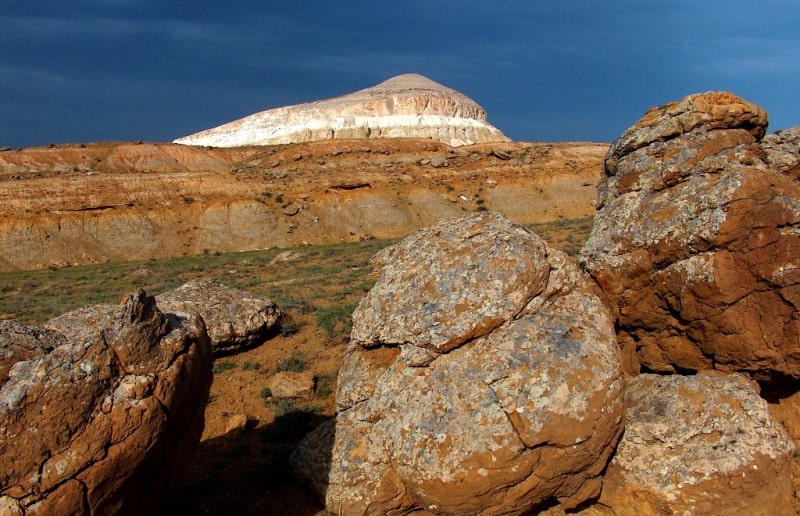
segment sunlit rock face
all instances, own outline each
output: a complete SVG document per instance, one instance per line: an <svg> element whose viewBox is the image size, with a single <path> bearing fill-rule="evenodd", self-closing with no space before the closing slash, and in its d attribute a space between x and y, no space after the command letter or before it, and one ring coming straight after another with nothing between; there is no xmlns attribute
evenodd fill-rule
<svg viewBox="0 0 800 516"><path fill-rule="evenodd" d="M353 332L337 379L337 416L305 437L292 456L292 465L326 504L327 511L337 514L405 514L416 509L451 515L523 514L555 499L569 510L599 494L604 470L623 428L622 381L612 320L595 287L566 254L549 247L540 237L496 214L478 214L422 229L374 257L380 277L353 314Z"/></svg>
<svg viewBox="0 0 800 516"><path fill-rule="evenodd" d="M603 290L615 315L625 368L633 374L642 369L662 373L711 369L744 372L761 381L779 381L785 376L800 378L800 180L800 127L765 136L769 119L763 109L728 92L706 92L652 109L613 143L605 160L605 175L598 186L598 209L591 234L581 253L581 263Z"/></svg>
<svg viewBox="0 0 800 516"><path fill-rule="evenodd" d="M405 74L394 77L375 86L339 97L263 111L226 124L177 139L173 143L219 147L285 144L347 138L431 138L453 146L510 141L505 135L486 121L486 111L469 97L418 74Z"/></svg>

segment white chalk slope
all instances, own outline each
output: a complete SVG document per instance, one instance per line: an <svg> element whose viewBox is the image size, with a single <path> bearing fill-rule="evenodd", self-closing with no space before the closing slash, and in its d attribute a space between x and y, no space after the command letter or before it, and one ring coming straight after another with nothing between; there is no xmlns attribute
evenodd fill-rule
<svg viewBox="0 0 800 516"><path fill-rule="evenodd" d="M390 79L375 86L336 98L277 108L257 113L229 123L174 140L174 143L218 147L228 147L296 143L338 138L432 138L454 146L493 142L510 141L505 135L486 121L486 113L478 104L468 97L418 74L405 74Z"/></svg>

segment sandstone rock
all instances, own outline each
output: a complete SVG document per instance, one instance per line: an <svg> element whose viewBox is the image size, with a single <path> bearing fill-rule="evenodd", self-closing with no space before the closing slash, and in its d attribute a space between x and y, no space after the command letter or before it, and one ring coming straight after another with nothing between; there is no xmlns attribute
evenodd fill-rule
<svg viewBox="0 0 800 516"><path fill-rule="evenodd" d="M768 411L766 402L758 396L751 381L740 375L702 372L695 376L643 374L629 380L625 394L626 428L608 472L600 503L623 508L631 514L754 514L766 512L773 514L792 514L789 501L792 495L789 471L789 459L795 447L785 430L773 420Z"/></svg>
<svg viewBox="0 0 800 516"><path fill-rule="evenodd" d="M197 313L203 318L211 339L212 353L216 355L239 351L261 343L271 334L277 331L284 317L279 308L269 299L257 297L210 279L200 279L191 281L173 290L157 295L156 300L163 311Z"/></svg>
<svg viewBox="0 0 800 516"><path fill-rule="evenodd" d="M606 176L599 185L599 206L591 236L581 254L581 262L603 289L616 313L620 339L628 370L638 372L641 367L658 372L710 369L747 372L759 379L768 380L784 374L800 378L800 187L796 168L800 151L796 129L758 142L766 130L767 118L763 110L728 93L704 93L650 111L611 146L606 161Z"/></svg>
<svg viewBox="0 0 800 516"><path fill-rule="evenodd" d="M291 461L325 501L327 510L347 514L399 512L420 509L449 514L520 513L553 498L571 508L599 493L600 477L623 426L618 351L610 316L585 277L565 254L549 248L539 237L495 214L481 214L446 222L418 232L375 256L382 270L379 280L354 312L352 337L337 379L337 418L317 429L301 443Z"/></svg>
<svg viewBox="0 0 800 516"><path fill-rule="evenodd" d="M0 505L13 513L15 506L29 514L108 514L151 513L199 441L203 426L205 405L211 384L211 367L208 337L199 317L160 313L152 298L139 291L128 296L121 306L102 305L73 312L48 322L47 330L63 334L63 342L45 354L14 365L0 392Z"/></svg>
<svg viewBox="0 0 800 516"><path fill-rule="evenodd" d="M0 388L8 380L11 367L17 362L30 360L48 353L65 342L63 335L55 332L27 325L11 320L2 320L0 324Z"/></svg>
<svg viewBox="0 0 800 516"><path fill-rule="evenodd" d="M226 124L175 140L174 143L220 147L233 147L245 145L273 145L342 138L432 138L454 146L510 140L486 121L486 113L479 105L465 95L417 74L405 74L390 79L375 86L336 98L264 111Z"/></svg>
<svg viewBox="0 0 800 516"><path fill-rule="evenodd" d="M448 165L447 159L443 157L439 156L435 156L430 159L430 165L435 168L447 167Z"/></svg>
<svg viewBox="0 0 800 516"><path fill-rule="evenodd" d="M309 371L301 372L282 371L275 374L268 380L267 385L275 398L293 398L310 399L314 397L314 392L315 380L314 373Z"/></svg>

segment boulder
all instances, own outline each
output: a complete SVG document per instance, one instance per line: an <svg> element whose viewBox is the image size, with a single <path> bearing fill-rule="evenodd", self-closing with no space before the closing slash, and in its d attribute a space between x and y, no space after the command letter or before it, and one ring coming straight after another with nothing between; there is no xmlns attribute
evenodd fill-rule
<svg viewBox="0 0 800 516"><path fill-rule="evenodd" d="M714 369L745 372L760 380L770 381L785 375L800 379L800 185L798 167L800 144L797 128L764 138L768 117L762 109L731 94L714 92L692 95L679 102L652 109L612 145L606 157L605 175L599 186L599 203L593 229L579 260L605 292L615 316L627 372L669 372Z"/></svg>
<svg viewBox="0 0 800 516"><path fill-rule="evenodd" d="M267 386L270 390L273 397L278 398L293 398L310 399L314 398L315 377L314 373L310 371L299 372L283 371L275 374L268 380Z"/></svg>
<svg viewBox="0 0 800 516"><path fill-rule="evenodd" d="M153 299L140 290L127 297L120 306L106 305L79 310L49 321L43 333L56 336L53 349L15 364L0 391L0 514L151 514L198 443L203 429L204 412L211 382L210 342L199 317L160 313Z"/></svg>
<svg viewBox="0 0 800 516"><path fill-rule="evenodd" d="M260 344L269 336L277 331L283 319L283 314L273 301L232 288L213 279L197 279L189 282L173 290L160 294L156 298L159 307L166 312L198 313L204 321L211 339L212 353L216 356L242 350Z"/></svg>
<svg viewBox="0 0 800 516"><path fill-rule="evenodd" d="M766 403L757 393L755 384L742 375L702 372L694 376L642 374L628 381L625 394L626 428L607 473L601 503L622 508L632 514L794 514L790 504L793 494L789 472L790 458L795 446L783 427L770 416Z"/></svg>
<svg viewBox="0 0 800 516"><path fill-rule="evenodd" d="M353 331L337 381L337 417L308 435L293 454L292 465L324 500L328 511L347 514L399 512L418 509L451 514L515 514L555 499L572 508L599 493L602 474L622 429L622 398L618 350L610 315L595 293L596 289L564 253L549 248L538 236L496 214L479 214L427 228L380 252L374 260L382 269L378 281L353 314Z"/></svg>

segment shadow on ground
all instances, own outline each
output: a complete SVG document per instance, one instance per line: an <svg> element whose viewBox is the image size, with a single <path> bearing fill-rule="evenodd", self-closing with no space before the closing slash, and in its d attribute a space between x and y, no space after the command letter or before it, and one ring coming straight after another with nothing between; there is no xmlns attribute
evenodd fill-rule
<svg viewBox="0 0 800 516"><path fill-rule="evenodd" d="M324 506L301 481L292 475L289 463L290 454L306 434L330 418L316 413L298 410L279 416L270 424L246 430L241 436L235 432L201 442L194 460L179 483L170 492L162 506L159 516L228 515L286 514L305 516L323 513Z"/></svg>

